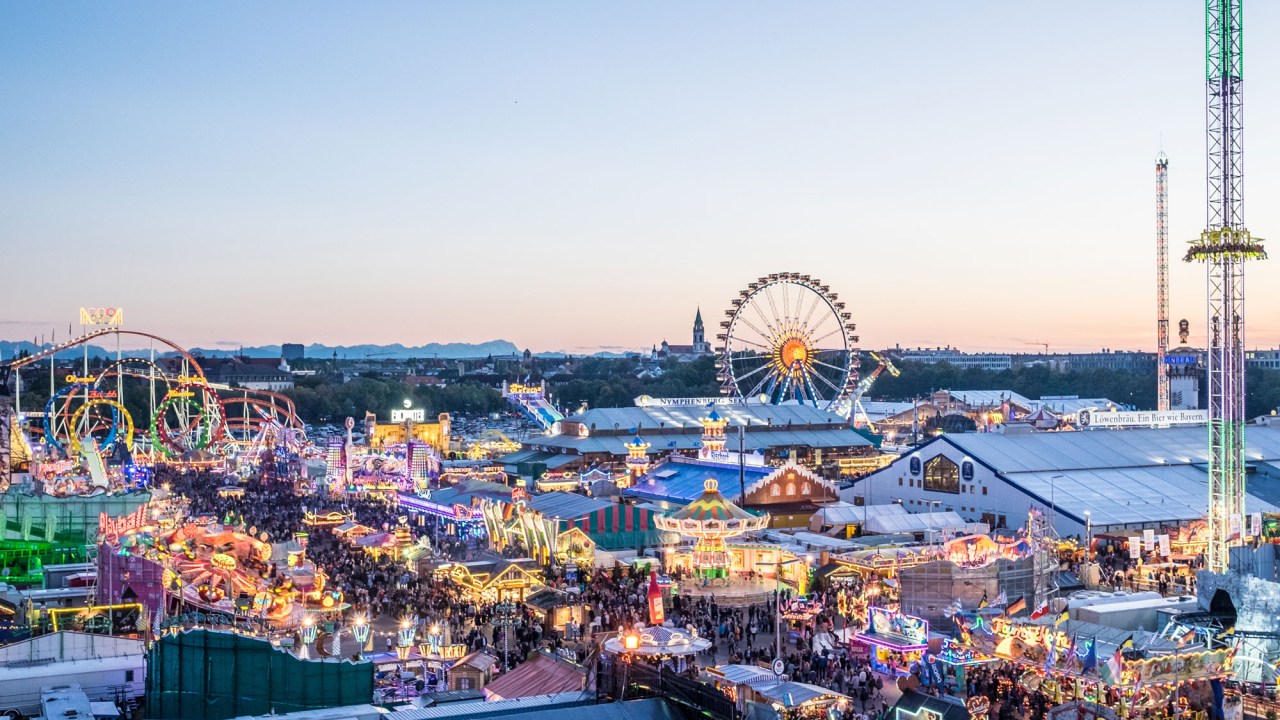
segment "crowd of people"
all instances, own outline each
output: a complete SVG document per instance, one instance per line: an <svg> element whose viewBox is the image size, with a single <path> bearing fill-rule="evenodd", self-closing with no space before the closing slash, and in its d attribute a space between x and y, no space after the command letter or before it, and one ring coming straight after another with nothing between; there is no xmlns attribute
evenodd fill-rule
<svg viewBox="0 0 1280 720"><path fill-rule="evenodd" d="M666 617L675 627L690 628L711 642L699 663L769 665L781 653L784 674L791 679L828 688L849 698L844 707L846 720L886 720L901 680L931 695L981 695L991 699L990 720L1041 720L1052 705L1044 693L1020 683L1021 668L1000 662L968 668L961 681L953 670L933 678L916 662L900 668L874 668L866 656L850 652L848 643L837 640L837 630L860 630L862 617L850 607L869 590L854 577L842 586L820 588L809 596L808 610L783 622L781 643L774 632L778 609L773 596L752 604L729 607L702 589L695 595L678 593L669 596ZM563 568L547 568L547 584L578 596L584 609L581 624L566 629L543 626L524 603L517 603L510 622L494 623L499 607L469 596L460 585L416 571L388 557L375 557L327 532L311 532L306 555L327 574L330 586L341 589L352 608L387 626L413 615L441 628L445 643L492 651L504 668L511 668L540 648L588 662L600 646L601 635L648 621L648 571L625 566L608 569L583 569L568 577ZM219 473L161 470L155 481L188 498L192 516L231 517L268 535L272 542L291 538L299 530L308 511L319 514L337 511L368 527L386 530L397 525L401 512L394 502L381 497L299 492L292 483L268 479L248 482L241 497L220 497L217 489L227 482ZM463 561L493 556L476 541L449 537L429 519L414 529L431 537L436 559ZM1122 575L1133 571L1118 555L1106 554L1104 571ZM695 581L677 569L672 579L679 585ZM391 650L391 633L386 633L387 650ZM784 614L790 599L783 593Z"/></svg>

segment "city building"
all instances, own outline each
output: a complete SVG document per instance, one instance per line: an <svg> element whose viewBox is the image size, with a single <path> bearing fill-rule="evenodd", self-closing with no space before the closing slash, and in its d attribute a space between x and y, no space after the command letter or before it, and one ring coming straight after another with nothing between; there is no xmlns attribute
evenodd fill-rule
<svg viewBox="0 0 1280 720"><path fill-rule="evenodd" d="M927 397L914 402L870 404L877 416L872 422L877 432L884 435L889 443L902 443L940 431L952 433L987 429L1011 420L1028 416L1038 408L1037 403L1011 390L937 390Z"/></svg>
<svg viewBox="0 0 1280 720"><path fill-rule="evenodd" d="M1109 349L1103 349L1099 352L1085 353L1057 353L1050 355L1027 355L1018 357L1020 365L1030 364L1035 361L1046 361L1054 367L1064 371L1108 370L1145 374L1154 374L1156 362L1156 353L1144 351L1120 351Z"/></svg>
<svg viewBox="0 0 1280 720"><path fill-rule="evenodd" d="M1134 408L1110 400L1106 398L1081 398L1077 396L1044 396L1035 401L1031 401L1035 411L1046 411L1062 421L1074 425L1081 410L1100 410L1104 411L1119 410L1130 410Z"/></svg>
<svg viewBox="0 0 1280 720"><path fill-rule="evenodd" d="M1245 356L1246 367L1267 370L1280 370L1280 349L1273 349L1269 350L1258 350L1246 351Z"/></svg>
<svg viewBox="0 0 1280 720"><path fill-rule="evenodd" d="M968 369L973 368L990 371L1009 370L1012 366L1012 356L1008 354L990 353L964 353L947 345L947 347L904 349L897 347L889 351L898 361L931 364L946 363L958 368Z"/></svg>
<svg viewBox="0 0 1280 720"><path fill-rule="evenodd" d="M281 347L281 358L286 361L300 360L305 359L305 346L299 343L284 343Z"/></svg>
<svg viewBox="0 0 1280 720"><path fill-rule="evenodd" d="M287 364L282 359L236 357L232 358L200 358L199 362L208 382L236 387L277 392L294 388L294 379Z"/></svg>
<svg viewBox="0 0 1280 720"><path fill-rule="evenodd" d="M674 345L669 343L664 339L659 347L654 348L650 356L656 360L674 358L681 361L688 361L714 354L710 344L706 339L704 326L699 307L696 314L692 329L692 343L688 345Z"/></svg>
<svg viewBox="0 0 1280 720"><path fill-rule="evenodd" d="M1206 505L1205 468L1208 459L1204 427L1176 427L1165 429L1105 430L1074 432L1006 434L996 433L946 434L933 439L880 470L855 481L842 495L854 504L900 502L910 511L929 509L957 512L967 520L984 522L996 529L1020 526L1031 508L1038 508L1054 520L1059 535L1085 537L1088 523L1093 533L1174 526L1202 519ZM1280 496L1280 427L1250 427L1246 436L1249 479L1247 506L1250 512L1275 512Z"/></svg>

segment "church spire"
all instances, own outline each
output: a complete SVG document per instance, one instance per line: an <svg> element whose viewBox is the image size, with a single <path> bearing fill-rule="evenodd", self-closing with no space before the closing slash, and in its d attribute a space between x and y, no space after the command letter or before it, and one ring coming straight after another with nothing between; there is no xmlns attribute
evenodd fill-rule
<svg viewBox="0 0 1280 720"><path fill-rule="evenodd" d="M705 334L703 320L702 321L699 305L693 326L693 345L692 349L695 354L704 354L709 352L709 346L705 340Z"/></svg>

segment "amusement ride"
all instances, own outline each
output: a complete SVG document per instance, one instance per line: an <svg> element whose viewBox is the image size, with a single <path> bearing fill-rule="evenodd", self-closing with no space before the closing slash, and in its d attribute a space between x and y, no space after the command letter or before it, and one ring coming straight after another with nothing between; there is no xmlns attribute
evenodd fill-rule
<svg viewBox="0 0 1280 720"><path fill-rule="evenodd" d="M821 281L808 275L787 272L767 275L749 284L732 302L717 338L722 345L717 363L718 377L724 394L776 404L791 401L830 411L847 405L858 380L857 335L846 305Z"/></svg>
<svg viewBox="0 0 1280 720"><path fill-rule="evenodd" d="M51 396L40 411L24 411L21 406L21 383L15 391L15 414L5 413L5 425L13 424L14 431L5 433L22 450L16 455L34 460L34 473L44 493L58 496L99 494L124 489L137 468L161 464L204 466L234 464L238 467L289 457L297 458L306 446L304 426L291 399L271 391L241 388L208 382L198 359L180 346L157 335L107 326L0 365L0 383L6 383L10 374L49 359ZM148 340L152 346L147 357L125 357L122 352L100 369L89 370L88 342L111 337ZM57 379L54 358L78 347L86 349L82 369ZM125 404L126 387L142 395L141 403L133 396L131 406L147 408L148 416L136 419Z"/></svg>

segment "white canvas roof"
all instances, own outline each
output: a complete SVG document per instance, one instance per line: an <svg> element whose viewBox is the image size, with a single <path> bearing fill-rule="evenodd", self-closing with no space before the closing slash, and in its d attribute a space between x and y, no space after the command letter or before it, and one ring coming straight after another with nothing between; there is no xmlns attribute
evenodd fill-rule
<svg viewBox="0 0 1280 720"><path fill-rule="evenodd" d="M936 440L954 445L975 461L997 472L1004 480L1046 504L1052 502L1064 514L1083 522L1083 511L1089 509L1094 526L1183 521L1204 517L1207 495L1207 433L1203 427L1157 429L1107 430L1009 435L990 433L948 434ZM1280 462L1280 428L1250 426L1246 433L1246 462L1253 464ZM1249 512L1276 512L1275 506L1251 493L1245 501Z"/></svg>

